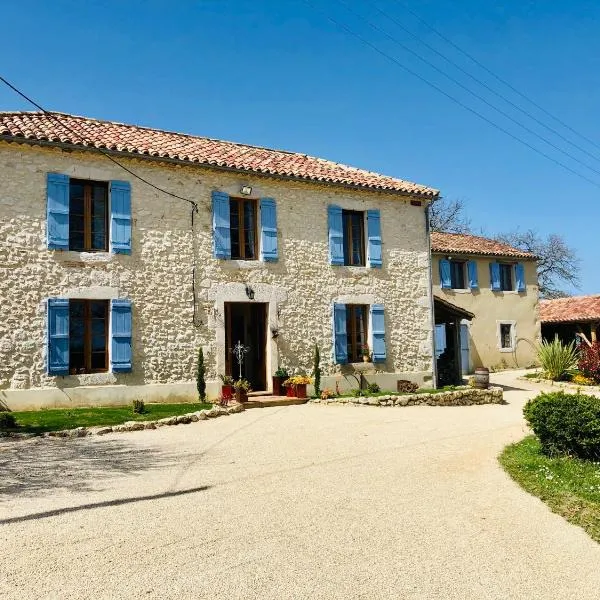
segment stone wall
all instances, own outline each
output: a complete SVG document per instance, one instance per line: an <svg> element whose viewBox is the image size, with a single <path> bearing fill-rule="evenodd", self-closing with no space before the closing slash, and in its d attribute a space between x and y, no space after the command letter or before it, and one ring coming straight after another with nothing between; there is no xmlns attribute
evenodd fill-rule
<svg viewBox="0 0 600 600"><path fill-rule="evenodd" d="M209 392L215 396L218 372L223 372L225 360L223 306L226 301L246 300L245 284L255 289L255 302L269 302L269 325L280 334L267 342L267 368L272 374L279 365L292 369L311 369L313 344L320 345L324 377L340 371L332 360L332 305L335 300L353 298L385 305L387 362L378 366L382 373L409 373L419 382L431 376L432 366L428 255L424 207L410 206L409 197L353 190L138 159L121 159L124 164L155 184L199 203L192 230L190 205L162 194L130 176L106 159L91 153L0 142L0 279L0 401L19 406L33 402L50 406L82 404L92 390L114 398L144 397L143 386L162 384L172 399L190 396L197 347L203 345L208 368ZM110 373L57 377L46 375L46 298L129 298L133 304L133 372L122 374ZM92 180L130 180L132 190L133 246L131 255L51 251L46 248L46 173L52 171ZM211 191L219 190L238 195L241 185L252 185L254 197L272 197L277 201L279 262L219 261L212 257ZM331 203L358 210L376 208L381 211L384 268L380 269L329 266L326 206ZM192 274L195 268L197 323L193 324ZM46 391L33 400L29 391Z"/></svg>

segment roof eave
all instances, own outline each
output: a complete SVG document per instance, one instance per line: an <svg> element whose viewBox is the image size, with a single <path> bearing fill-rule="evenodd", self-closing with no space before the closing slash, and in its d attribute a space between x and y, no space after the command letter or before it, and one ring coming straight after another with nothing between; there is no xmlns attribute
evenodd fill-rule
<svg viewBox="0 0 600 600"><path fill-rule="evenodd" d="M456 250L432 248L432 254L454 254L464 256L492 257L495 258L516 259L536 261L539 260L539 257L532 255L503 254L495 253L478 252L472 251Z"/></svg>

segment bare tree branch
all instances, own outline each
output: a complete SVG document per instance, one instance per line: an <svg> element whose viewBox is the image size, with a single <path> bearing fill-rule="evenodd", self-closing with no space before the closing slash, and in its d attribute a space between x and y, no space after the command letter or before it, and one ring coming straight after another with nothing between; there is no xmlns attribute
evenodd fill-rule
<svg viewBox="0 0 600 600"><path fill-rule="evenodd" d="M452 233L467 233L471 232L471 220L465 216L466 206L463 200L459 199L451 200L439 195L430 205L429 210L430 226L433 231L447 232Z"/></svg>
<svg viewBox="0 0 600 600"><path fill-rule="evenodd" d="M569 247L563 237L558 234L550 234L545 238L533 230L517 231L496 235L497 240L531 253L539 257L537 265L540 295L544 298L557 298L571 295L564 290L564 286L579 287L580 261L575 250Z"/></svg>

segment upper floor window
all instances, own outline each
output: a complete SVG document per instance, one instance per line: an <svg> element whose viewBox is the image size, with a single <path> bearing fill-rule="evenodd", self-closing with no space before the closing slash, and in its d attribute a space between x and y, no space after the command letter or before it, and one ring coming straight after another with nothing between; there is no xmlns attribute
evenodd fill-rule
<svg viewBox="0 0 600 600"><path fill-rule="evenodd" d="M456 260L450 257L439 258L439 268L440 284L441 288L459 290L466 289L477 290L479 287L477 262L474 260Z"/></svg>
<svg viewBox="0 0 600 600"><path fill-rule="evenodd" d="M490 273L491 289L494 291L509 291L526 292L525 267L524 263L508 263L492 262L490 265Z"/></svg>
<svg viewBox="0 0 600 600"><path fill-rule="evenodd" d="M450 271L451 285L452 289L466 289L465 280L465 262L452 260L450 263Z"/></svg>
<svg viewBox="0 0 600 600"><path fill-rule="evenodd" d="M500 289L503 291L514 291L513 274L514 267L510 264L500 263Z"/></svg>
<svg viewBox="0 0 600 600"><path fill-rule="evenodd" d="M344 256L344 264L350 266L365 266L364 212L360 211L342 210L343 230Z"/></svg>
<svg viewBox="0 0 600 600"><path fill-rule="evenodd" d="M108 247L107 241L108 207L108 183L71 179L69 183L69 250L78 251L107 251Z"/></svg>
<svg viewBox="0 0 600 600"><path fill-rule="evenodd" d="M237 198L231 197L229 201L230 219L231 259L253 260L257 260L257 242L258 238L257 231L257 203L255 199Z"/></svg>

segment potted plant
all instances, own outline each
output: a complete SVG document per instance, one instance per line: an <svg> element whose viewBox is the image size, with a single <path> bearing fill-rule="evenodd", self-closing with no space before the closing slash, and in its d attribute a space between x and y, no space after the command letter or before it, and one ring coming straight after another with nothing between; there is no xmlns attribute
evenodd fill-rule
<svg viewBox="0 0 600 600"><path fill-rule="evenodd" d="M285 393L284 387L285 387L284 382L288 379L289 375L287 371L282 368L278 368L273 377L273 395L276 396L284 395Z"/></svg>
<svg viewBox="0 0 600 600"><path fill-rule="evenodd" d="M296 375L291 377L285 381L285 385L288 390L287 397L295 397L304 399L307 398L307 390L306 392L307 385L312 383L312 378L305 375ZM290 395L290 390L293 390L291 394Z"/></svg>
<svg viewBox="0 0 600 600"><path fill-rule="evenodd" d="M246 402L248 398L248 394L251 390L250 383L245 379L239 379L234 382L233 386L235 391L236 397L237 402L242 403Z"/></svg>
<svg viewBox="0 0 600 600"><path fill-rule="evenodd" d="M363 362L370 362L370 350L368 344L363 344L361 348L361 351Z"/></svg>
<svg viewBox="0 0 600 600"><path fill-rule="evenodd" d="M233 378L229 375L225 375L221 374L219 376L222 382L221 395L224 400L231 400L233 396L233 386L234 382Z"/></svg>

